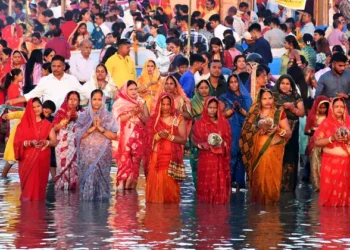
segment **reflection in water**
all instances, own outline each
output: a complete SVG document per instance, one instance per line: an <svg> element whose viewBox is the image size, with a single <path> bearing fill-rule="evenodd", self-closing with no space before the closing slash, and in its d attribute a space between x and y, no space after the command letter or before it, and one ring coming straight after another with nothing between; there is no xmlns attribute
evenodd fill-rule
<svg viewBox="0 0 350 250"><path fill-rule="evenodd" d="M112 183L112 198L110 202L84 202L80 201L79 193L58 192L54 194L53 185L49 184L46 202L27 202L19 203L20 187L17 173L12 173L9 180L0 180L0 248L50 248L63 249L84 247L90 249L94 248L103 249L146 249L175 248L208 249L215 248L238 249L248 249L293 248L306 249L323 248L344 249L350 245L350 208L319 208L318 203L318 194L313 193L309 187L305 186L301 187L295 195L285 193L281 195L281 204L274 206L262 206L254 204L250 204L247 193L232 194L230 205L210 205L197 202L192 182L190 171L188 166L186 182L181 184L181 195L182 199L180 204L150 204L145 202L145 178L141 175L137 191L114 192L115 183Z"/></svg>

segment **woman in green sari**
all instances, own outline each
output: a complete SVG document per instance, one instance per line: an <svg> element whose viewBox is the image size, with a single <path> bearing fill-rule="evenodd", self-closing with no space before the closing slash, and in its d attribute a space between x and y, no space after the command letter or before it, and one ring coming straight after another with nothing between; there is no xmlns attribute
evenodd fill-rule
<svg viewBox="0 0 350 250"><path fill-rule="evenodd" d="M196 88L195 95L192 97L191 102L192 111L191 112L194 119L194 122L200 118L201 118L202 113L204 106L205 99L209 96L210 92L210 85L208 81L209 80L201 80L196 86ZM190 141L189 139L190 147L190 164L192 169L192 173L194 185L195 188L197 188L197 175L198 153L198 148L193 146L191 139Z"/></svg>
<svg viewBox="0 0 350 250"><path fill-rule="evenodd" d="M272 93L269 89L261 89L258 93L257 100L250 109L246 117L242 130L241 137L239 143L242 154L242 158L248 177L251 202L263 204L275 203L279 203L282 173L282 164L285 142L291 136L291 132L285 112L275 108L274 99Z"/></svg>

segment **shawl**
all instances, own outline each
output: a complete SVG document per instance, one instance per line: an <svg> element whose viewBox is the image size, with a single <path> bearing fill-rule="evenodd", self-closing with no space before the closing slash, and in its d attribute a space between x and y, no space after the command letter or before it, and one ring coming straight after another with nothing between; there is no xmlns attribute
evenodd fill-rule
<svg viewBox="0 0 350 250"><path fill-rule="evenodd" d="M158 92L156 96L155 100L158 100L161 95L165 92L165 84L168 78L170 78L174 80L176 87L175 85L174 96L173 96L175 103L175 108L179 108L179 105L177 105L181 102L183 102L186 106L187 111L191 114L191 103L190 99L189 99L181 86L175 77L171 75L169 75L164 79L158 89ZM153 114L155 113L155 107L154 103L151 103L150 113Z"/></svg>
<svg viewBox="0 0 350 250"><path fill-rule="evenodd" d="M305 128L305 132L307 132L311 131L313 127L315 127L318 115L318 111L319 107L322 103L329 103L329 98L325 96L318 96L315 100L311 109L311 110L308 114L306 123Z"/></svg>
<svg viewBox="0 0 350 250"><path fill-rule="evenodd" d="M302 99L300 95L297 90L296 84L292 77L290 75L286 74L281 76L280 77L277 82L272 91L273 93L276 108L280 108L284 106L282 105L287 102L291 102L296 106ZM288 94L283 93L280 88L280 85L283 79L288 79L290 82L292 89L292 91ZM297 116L289 110L285 110L288 120L296 121L300 118ZM293 129L293 126L290 128Z"/></svg>
<svg viewBox="0 0 350 250"><path fill-rule="evenodd" d="M338 128L343 126L349 129L350 129L350 118L348 114L348 110L345 101L341 98L335 98L330 101L330 106L328 110L328 114L326 119L322 122L316 131L313 137L316 140L324 138L329 138L329 137L334 135ZM336 101L337 101L340 100L344 103L345 109L343 116L343 122L338 122L334 114L333 106ZM344 151L349 153L349 151L346 145L346 144L334 141L332 144L329 144L325 147L330 148L341 147Z"/></svg>
<svg viewBox="0 0 350 250"><path fill-rule="evenodd" d="M249 177L256 167L259 160L268 147L269 147L272 140L276 133L270 135L261 152L259 152L259 156L256 162L252 162L253 158L254 148L254 137L258 131L257 124L259 117L261 105L261 97L264 92L268 92L273 93L268 89L260 89L258 94L257 99L253 104L246 116L246 118L242 128L241 136L239 141L239 145L242 155L242 160L247 172ZM272 111L274 118L274 124L279 124L280 119L282 112L274 107Z"/></svg>
<svg viewBox="0 0 350 250"><path fill-rule="evenodd" d="M117 100L113 105L113 113L116 119L118 120L120 116L129 112L133 111L134 108L138 107L143 108L143 105L145 102L142 98L138 96L137 99L133 99L127 95L127 81L121 88L119 91Z"/></svg>
<svg viewBox="0 0 350 250"><path fill-rule="evenodd" d="M52 123L53 125L53 126L60 123L62 120L67 119L68 119L68 112L71 110L68 105L68 95L71 93L68 93L65 98L65 99L60 108L57 112ZM70 121L76 121L76 120L78 117L77 111L74 115L74 111L70 118Z"/></svg>
<svg viewBox="0 0 350 250"><path fill-rule="evenodd" d="M34 167L37 159L42 149L37 149L33 147L26 149L31 151L25 158L25 152L24 141L29 140L36 140L38 141L47 139L50 133L52 127L50 122L44 118L41 122L36 122L36 116L33 109L33 99L30 99L27 103L25 112L17 128L16 133L14 139L14 149L15 159L20 162L20 168L19 168L22 190L24 187L27 179L31 171L32 167Z"/></svg>
<svg viewBox="0 0 350 250"><path fill-rule="evenodd" d="M156 109L155 107L155 112L149 119L146 125L145 147L143 163L145 171L147 172L151 156L154 148L157 142L154 138L156 134L160 131L165 130L167 126L161 118L161 101L166 97L171 100L171 106L170 113L173 118L173 121L170 133L175 136L179 135L178 125L182 122L183 118L176 109L174 100L172 96L168 93L162 93L157 100ZM173 164L180 165L184 165L183 160L183 146L179 144L172 143L172 152L170 161L169 166Z"/></svg>
<svg viewBox="0 0 350 250"><path fill-rule="evenodd" d="M115 120L112 114L107 111L105 105L106 99L103 95L103 102L99 110L94 113L92 107L92 101L89 102L87 110L79 114L76 124L76 132L75 132L77 144L77 149L78 167L79 169L79 162L82 156L80 153L80 145L82 138L85 133L90 127L92 124L93 120L97 115L101 120L101 126L108 130L113 128L115 125ZM87 170L84 174L80 182L80 188L83 189L86 181L88 177L92 173L96 166L99 161L106 151L110 141L107 137L103 144L96 147L96 155L94 162L91 162Z"/></svg>
<svg viewBox="0 0 350 250"><path fill-rule="evenodd" d="M214 154L224 154L226 161L227 161L224 167L227 167L228 172L229 170L230 153L231 143L232 139L230 126L226 118L222 114L221 110L219 108L219 100L215 97L208 97L205 102L204 107L201 118L197 120L193 128L192 142L196 145L200 143L207 143L209 135L212 133L218 133L222 138L224 142L219 150L217 147L210 146L211 150ZM209 101L216 100L218 105L217 116L217 121L216 123L211 120L209 116L208 111Z"/></svg>

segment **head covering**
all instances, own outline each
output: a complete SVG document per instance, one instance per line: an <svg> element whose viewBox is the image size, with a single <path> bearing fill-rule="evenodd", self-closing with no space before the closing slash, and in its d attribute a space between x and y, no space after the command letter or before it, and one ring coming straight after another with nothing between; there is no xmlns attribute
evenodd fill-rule
<svg viewBox="0 0 350 250"><path fill-rule="evenodd" d="M314 127L315 127L318 115L318 111L319 107L322 103L328 103L329 105L329 98L325 96L318 96L315 100L313 104L312 108L307 117L306 125L305 126L305 132L311 131L310 130Z"/></svg>
<svg viewBox="0 0 350 250"><path fill-rule="evenodd" d="M175 87L173 99L174 98L178 99L178 97L181 97L182 100L183 99L188 109L190 107L191 103L190 99L189 99L181 86L175 77L171 75L168 75L161 83L161 84L158 89L158 92L155 99L158 100L159 96L164 92L165 92L165 85L166 81L170 78L175 82ZM151 114L153 114L155 109L154 104L152 105L151 103ZM177 109L176 105L175 103L175 106ZM175 101L176 103L176 100ZM190 113L190 110L189 111Z"/></svg>
<svg viewBox="0 0 350 250"><path fill-rule="evenodd" d="M132 111L137 107L143 108L143 105L145 102L141 97L137 96L137 98L133 99L127 94L128 82L126 82L121 88L119 91L117 100L113 105L113 112L115 116L116 120L117 119L122 115Z"/></svg>
<svg viewBox="0 0 350 250"><path fill-rule="evenodd" d="M202 97L197 90L196 90L194 95L191 100L191 112L193 117L195 118L199 118L201 115L204 107L204 103L206 98ZM201 83L204 82L208 85L210 91L211 86L208 80L200 80L197 86Z"/></svg>
<svg viewBox="0 0 350 250"><path fill-rule="evenodd" d="M173 121L171 126L170 133L175 136L179 135L178 125L183 121L183 117L180 114L176 109L174 99L171 94L165 92L160 94L155 107L155 114L151 115L147 122L146 127L145 145L144 148L145 149L143 162L145 171L147 174L150 158L152 153L156 142L154 139L155 136L158 132L168 128L168 125L164 123L161 117L161 103L164 98L169 98L171 103L170 114L173 118ZM183 165L183 148L181 144L172 143L172 154L170 164Z"/></svg>
<svg viewBox="0 0 350 250"><path fill-rule="evenodd" d="M320 125L313 136L315 140L316 140L324 138L329 138L329 137L334 135L337 130L341 127L345 127L350 130L350 119L345 101L341 98L333 98L335 99L331 99L327 117ZM334 114L334 103L339 100L343 102L344 103L344 107L343 120L341 122L337 120ZM348 148L346 144L334 141L333 142L332 144L328 144L327 147L330 148L340 147L346 152L350 153Z"/></svg>
<svg viewBox="0 0 350 250"><path fill-rule="evenodd" d="M72 41L76 32L78 31L82 24L85 24L86 26L88 25L84 22L82 21L78 23L76 27L73 31L68 38L68 40L67 40L70 45L71 43L74 47L75 44L72 44ZM88 31L87 32L88 34Z"/></svg>
<svg viewBox="0 0 350 250"><path fill-rule="evenodd" d="M285 74L281 76L280 77L277 82L272 91L274 96L275 102L275 106L278 108L282 107L284 103L289 102L291 102L296 106L298 102L302 101L302 99L297 89L296 84L294 80L290 75L286 74ZM291 92L289 93L285 93L281 90L280 85L283 79L288 79L291 85ZM297 116L289 110L285 110L286 114L287 114L288 120L292 120L294 121L299 119L299 117ZM293 129L293 126L291 126L291 129Z"/></svg>
<svg viewBox="0 0 350 250"><path fill-rule="evenodd" d="M66 96L65 99L60 108L57 112L52 123L55 125L59 123L63 120L68 118L68 114L66 114L70 111L72 111L72 113L70 117L70 121L76 121L76 120L78 117L77 111L81 109L81 108L78 104L78 106L77 110L71 110L71 109L68 104L68 99L71 94L76 94L80 97L79 93L74 91L70 91Z"/></svg>
<svg viewBox="0 0 350 250"><path fill-rule="evenodd" d="M138 82L140 82L143 84L148 84L149 82L153 82L158 81L160 77L160 73L157 65L153 59L149 59L144 63L140 77L138 78ZM153 62L155 66L154 71L154 72L151 79L149 77L147 66L149 62Z"/></svg>
<svg viewBox="0 0 350 250"><path fill-rule="evenodd" d="M2 38L7 41L8 45L8 47L14 50L16 50L20 48L21 43L23 35L23 29L21 25L19 24L10 24L12 25L7 25L2 31Z"/></svg>
<svg viewBox="0 0 350 250"><path fill-rule="evenodd" d="M27 62L26 58L25 57L21 51L17 50L13 50L6 64L3 69L3 73L6 74L10 72L11 72L12 69L14 69L14 66L12 61L14 53L19 53L21 56L21 60L20 64L23 65Z"/></svg>

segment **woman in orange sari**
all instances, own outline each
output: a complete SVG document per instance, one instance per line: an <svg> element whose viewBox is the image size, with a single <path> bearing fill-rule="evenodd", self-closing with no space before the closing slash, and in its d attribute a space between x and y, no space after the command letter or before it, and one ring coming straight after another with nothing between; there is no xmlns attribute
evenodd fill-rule
<svg viewBox="0 0 350 250"><path fill-rule="evenodd" d="M242 130L240 141L240 147L242 154L242 159L248 175L251 202L262 203L260 204L278 203L280 196L282 172L282 166L285 143L285 140L290 138L292 133L290 128L288 122L285 112L276 109L273 96L271 91L267 89L260 89L257 97L257 101L251 107L246 117Z"/></svg>
<svg viewBox="0 0 350 250"><path fill-rule="evenodd" d="M116 159L118 168L116 185L118 190L127 189L134 189L136 188L139 175L139 169L143 154L144 142L144 126L149 114L145 101L138 95L136 82L129 80L123 85L118 94L117 100L114 104L112 109L119 126L118 139L118 143L117 148L114 148L113 154Z"/></svg>
<svg viewBox="0 0 350 250"><path fill-rule="evenodd" d="M46 187L48 180L50 168L50 147L54 147L57 143L55 134L53 130L50 122L46 119L42 113L42 105L39 98L29 99L26 108L26 110L20 124L18 125L14 141L15 158L19 163L19 173L22 192L21 196L21 200L44 200L46 195Z"/></svg>
<svg viewBox="0 0 350 250"><path fill-rule="evenodd" d="M224 203L229 202L230 198L231 190L230 165L230 150L232 137L229 123L223 116L221 112L218 108L219 102L215 97L208 97L205 102L201 118L195 122L192 132L192 138L193 144L199 148L198 167L198 178L197 197L199 201L210 203ZM222 139L221 144L209 144L208 141L211 134L218 134Z"/></svg>
<svg viewBox="0 0 350 250"><path fill-rule="evenodd" d="M158 88L160 84L160 73L158 67L154 61L150 59L145 62L143 69L140 76L137 81L138 87L139 85L138 91L139 95L146 101L148 109L149 107L150 109L151 104L156 102L155 96L156 96L158 92Z"/></svg>
<svg viewBox="0 0 350 250"><path fill-rule="evenodd" d="M322 206L350 206L350 180L349 176L350 170L350 151L349 140L350 118L344 100L340 98L335 98L330 105L327 118L321 123L314 135L315 139L315 146L323 148L321 167L319 204Z"/></svg>
<svg viewBox="0 0 350 250"><path fill-rule="evenodd" d="M168 174L169 168L177 167L178 168L184 167L183 156L183 147L187 140L186 124L184 122L184 117L175 109L175 102L171 94L163 92L157 100L156 113L151 116L147 123L147 127L145 148L144 161L143 161L145 170L147 173L146 196L146 201L153 203L176 203L180 202L180 186L179 182Z"/></svg>
<svg viewBox="0 0 350 250"><path fill-rule="evenodd" d="M179 83L174 76L170 75L171 76L166 77L158 89L158 93L155 100L158 100L160 95L165 92L173 96L175 108L183 117L186 121L187 131L187 136L188 136L191 130L192 123L191 108L191 102L189 98L187 96ZM155 107L156 102L152 102L151 107L151 115L155 113L156 112Z"/></svg>

